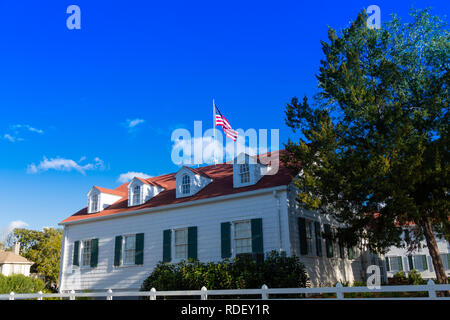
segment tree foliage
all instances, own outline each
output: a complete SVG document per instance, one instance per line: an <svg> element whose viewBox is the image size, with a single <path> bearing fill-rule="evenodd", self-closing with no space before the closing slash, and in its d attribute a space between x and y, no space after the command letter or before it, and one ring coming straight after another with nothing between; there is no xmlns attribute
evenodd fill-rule
<svg viewBox="0 0 450 320"><path fill-rule="evenodd" d="M30 230L21 228L13 231L15 241L21 242L21 255L35 263L31 268L31 272L35 272L44 275L46 287L53 291L57 289L59 274L60 258L62 239L62 229L44 228L43 231Z"/></svg>
<svg viewBox="0 0 450 320"><path fill-rule="evenodd" d="M405 231L405 239L410 249L415 249L424 235L436 270L443 270L433 231L450 240L449 201L449 102L450 36L445 23L427 10L411 10L409 23L395 16L379 30L366 27L367 14L363 12L346 28L339 33L330 28L327 42L322 42L324 56L318 76L320 90L311 106L306 97L301 101L294 97L286 107L286 124L296 132L300 130L301 136L297 144L289 140L284 161L299 173L294 179L299 190L298 201L304 207L332 215L347 226L337 235L350 245L365 239L370 250L382 252L391 245L401 245L402 226L410 225ZM438 280L446 281L445 277L437 272Z"/></svg>

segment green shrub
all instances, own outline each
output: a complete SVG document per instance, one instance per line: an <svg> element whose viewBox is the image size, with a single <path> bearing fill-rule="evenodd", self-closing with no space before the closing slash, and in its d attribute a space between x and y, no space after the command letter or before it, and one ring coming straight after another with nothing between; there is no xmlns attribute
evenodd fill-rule
<svg viewBox="0 0 450 320"><path fill-rule="evenodd" d="M393 277L390 282L390 284L397 285L403 285L408 284L408 280L405 274L406 273L402 271L398 271L400 272L395 273Z"/></svg>
<svg viewBox="0 0 450 320"><path fill-rule="evenodd" d="M264 260L258 259L251 255L243 255L230 260L226 259L220 262L214 263L215 262L204 263L192 260L184 261L175 264L169 263L159 263L147 279L145 279L141 287L141 291L148 291L153 287L160 291L181 290L198 290L204 286L209 289L237 289L260 288L265 283L269 288L296 287L305 287L308 277L303 265L296 256L287 257L284 252L280 254L275 251L268 253Z"/></svg>
<svg viewBox="0 0 450 320"><path fill-rule="evenodd" d="M408 283L411 285L422 285L426 284L426 281L422 278L421 274L416 270L414 269L410 271L408 277Z"/></svg>
<svg viewBox="0 0 450 320"><path fill-rule="evenodd" d="M20 274L16 274L18 275L14 275L8 276L0 275L0 294L9 294L10 292L19 293L36 293L40 291L43 291L45 287L45 283L41 279L28 277Z"/></svg>

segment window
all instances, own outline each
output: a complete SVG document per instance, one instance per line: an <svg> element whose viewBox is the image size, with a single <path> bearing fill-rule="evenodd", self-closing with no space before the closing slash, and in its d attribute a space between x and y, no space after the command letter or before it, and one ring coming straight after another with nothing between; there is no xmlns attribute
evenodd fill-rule
<svg viewBox="0 0 450 320"><path fill-rule="evenodd" d="M252 240L251 225L250 221L244 221L242 222L235 222L234 225L234 238L236 251L236 255L238 254L247 253L251 253L252 251Z"/></svg>
<svg viewBox="0 0 450 320"><path fill-rule="evenodd" d="M125 236L124 239L123 259L123 263L124 265L128 265L135 264L136 243L136 238L135 234L130 236Z"/></svg>
<svg viewBox="0 0 450 320"><path fill-rule="evenodd" d="M239 171L240 180L241 184L249 183L250 181L250 177L249 166L246 162L245 164L240 164L239 169L240 173Z"/></svg>
<svg viewBox="0 0 450 320"><path fill-rule="evenodd" d="M312 225L312 221L306 220L306 235L307 253L309 255L313 255L313 249L312 244L313 238Z"/></svg>
<svg viewBox="0 0 450 320"><path fill-rule="evenodd" d="M188 253L188 228L184 228L182 229L175 230L175 258L178 259L187 259Z"/></svg>
<svg viewBox="0 0 450 320"><path fill-rule="evenodd" d="M138 185L133 188L133 205L137 205L141 204L141 186Z"/></svg>
<svg viewBox="0 0 450 320"><path fill-rule="evenodd" d="M182 194L187 195L185 194L190 194L190 179L189 175L184 175L182 178Z"/></svg>
<svg viewBox="0 0 450 320"><path fill-rule="evenodd" d="M84 240L83 242L82 240L81 257L81 262L82 266L90 266L91 256L91 240Z"/></svg>
<svg viewBox="0 0 450 320"><path fill-rule="evenodd" d="M337 234L337 229L333 227L332 230L333 240L332 246L333 244L333 251L334 257L340 257L340 251L339 247L338 238L336 238Z"/></svg>
<svg viewBox="0 0 450 320"><path fill-rule="evenodd" d="M427 257L426 255L414 255L413 257L413 261L414 269L418 270L419 271L423 271L428 270Z"/></svg>
<svg viewBox="0 0 450 320"><path fill-rule="evenodd" d="M398 271L403 271L403 266L402 257L400 256L394 256L390 257L387 257L389 264L389 271L395 272Z"/></svg>
<svg viewBox="0 0 450 320"><path fill-rule="evenodd" d="M99 198L97 194L93 194L91 197L91 208L90 212L96 212L100 211L98 209L99 206L98 203Z"/></svg>

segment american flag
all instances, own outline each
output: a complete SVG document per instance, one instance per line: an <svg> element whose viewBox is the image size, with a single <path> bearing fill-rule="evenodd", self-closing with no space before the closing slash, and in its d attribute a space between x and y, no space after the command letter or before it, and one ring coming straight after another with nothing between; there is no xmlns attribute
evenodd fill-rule
<svg viewBox="0 0 450 320"><path fill-rule="evenodd" d="M215 113L215 118L216 126L222 126L222 128L226 136L234 141L236 141L238 134L238 132L232 129L231 125L229 123L226 119L221 113L215 104L214 103Z"/></svg>

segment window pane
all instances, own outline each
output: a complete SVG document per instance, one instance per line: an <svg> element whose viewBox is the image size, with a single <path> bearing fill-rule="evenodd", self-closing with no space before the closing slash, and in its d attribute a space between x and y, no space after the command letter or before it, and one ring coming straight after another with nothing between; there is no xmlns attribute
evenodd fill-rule
<svg viewBox="0 0 450 320"><path fill-rule="evenodd" d="M249 168L248 164L241 164L240 167L240 179L241 183L246 183L250 182Z"/></svg>
<svg viewBox="0 0 450 320"><path fill-rule="evenodd" d="M190 192L190 177L188 175L184 175L182 179L182 193L185 194L189 194Z"/></svg>
<svg viewBox="0 0 450 320"><path fill-rule="evenodd" d="M175 258L178 259L187 259L187 253L188 245L187 247L188 239L187 229L178 229L180 230L175 230Z"/></svg>
<svg viewBox="0 0 450 320"><path fill-rule="evenodd" d="M236 239L243 238L251 238L251 227L250 222L246 221L248 222L241 222L235 223L235 237Z"/></svg>
<svg viewBox="0 0 450 320"><path fill-rule="evenodd" d="M124 250L124 259L123 257L124 264L134 264L135 262L135 242L136 244L135 236L127 236L125 237Z"/></svg>
<svg viewBox="0 0 450 320"><path fill-rule="evenodd" d="M236 250L236 254L247 253L251 253L252 251L251 227L251 225L250 221L247 221L243 222L236 222L234 225L235 244Z"/></svg>
<svg viewBox="0 0 450 320"><path fill-rule="evenodd" d="M88 266L90 265L91 249L91 242L90 240L86 240L82 242L82 265L84 266Z"/></svg>

